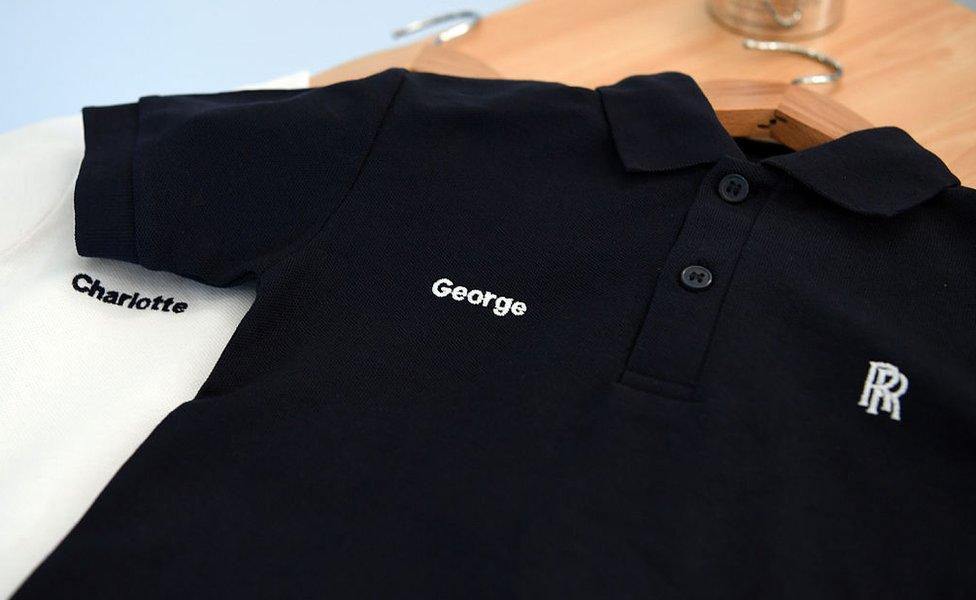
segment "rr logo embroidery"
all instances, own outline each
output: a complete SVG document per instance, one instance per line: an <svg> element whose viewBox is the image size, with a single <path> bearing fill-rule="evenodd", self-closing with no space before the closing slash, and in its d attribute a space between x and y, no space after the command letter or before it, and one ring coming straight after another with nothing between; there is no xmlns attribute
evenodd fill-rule
<svg viewBox="0 0 976 600"><path fill-rule="evenodd" d="M908 391L908 379L897 367L889 363L876 361L871 361L858 406L866 407L866 413L874 415L879 415L879 404L882 411L890 413L890 419L900 421L900 398Z"/></svg>

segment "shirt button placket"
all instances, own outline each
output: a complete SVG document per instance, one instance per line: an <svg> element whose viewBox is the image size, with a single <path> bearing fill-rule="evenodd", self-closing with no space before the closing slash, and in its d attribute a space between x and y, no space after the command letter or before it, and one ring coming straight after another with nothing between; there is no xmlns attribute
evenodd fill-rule
<svg viewBox="0 0 976 600"><path fill-rule="evenodd" d="M671 397L692 399L703 360L737 261L767 195L761 191L772 176L760 165L736 158L727 157L718 162L704 179L658 280L641 330L621 379L622 383Z"/></svg>

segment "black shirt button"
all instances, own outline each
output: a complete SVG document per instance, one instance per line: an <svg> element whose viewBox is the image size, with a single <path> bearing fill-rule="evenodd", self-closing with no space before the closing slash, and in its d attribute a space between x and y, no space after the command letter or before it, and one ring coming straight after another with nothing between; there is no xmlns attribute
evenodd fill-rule
<svg viewBox="0 0 976 600"><path fill-rule="evenodd" d="M707 288L711 285L713 279L711 271L702 266L693 265L687 267L681 272L680 281L685 288L691 290L703 290Z"/></svg>
<svg viewBox="0 0 976 600"><path fill-rule="evenodd" d="M749 184L744 176L737 174L729 174L722 178L718 187L718 192L722 199L730 203L739 203L745 200L749 192Z"/></svg>

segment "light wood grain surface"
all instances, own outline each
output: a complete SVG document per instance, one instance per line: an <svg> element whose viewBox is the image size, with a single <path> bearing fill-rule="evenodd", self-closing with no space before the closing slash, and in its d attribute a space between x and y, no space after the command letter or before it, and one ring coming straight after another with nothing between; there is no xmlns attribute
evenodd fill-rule
<svg viewBox="0 0 976 600"><path fill-rule="evenodd" d="M450 49L479 60L506 78L549 80L590 87L612 83L630 75L671 70L683 71L702 81L742 78L785 82L800 74L824 71L823 67L800 57L743 50L740 36L723 29L708 17L703 1L681 0L534 0L486 17L470 34L449 43ZM846 73L841 82L808 88L829 95L876 125L898 125L941 157L967 186L976 186L976 13L948 0L848 0L843 22L829 34L802 43L826 52L843 63ZM428 41L398 50L400 58L417 55ZM373 62L378 66L385 60L379 55Z"/></svg>

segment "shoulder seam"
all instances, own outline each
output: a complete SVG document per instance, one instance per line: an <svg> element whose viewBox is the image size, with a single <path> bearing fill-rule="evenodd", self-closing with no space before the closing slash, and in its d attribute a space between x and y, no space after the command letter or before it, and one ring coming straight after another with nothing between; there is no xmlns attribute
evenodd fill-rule
<svg viewBox="0 0 976 600"><path fill-rule="evenodd" d="M317 226L313 227L303 240L294 242L277 253L275 257L262 257L261 262L261 268L255 272L260 284L260 277L275 265L281 264L313 242L329 224L334 216L345 204L359 180L372 154L380 134L385 126L393 106L406 78L407 71L403 69L397 69L401 74L384 108L382 114L352 178L338 201Z"/></svg>

